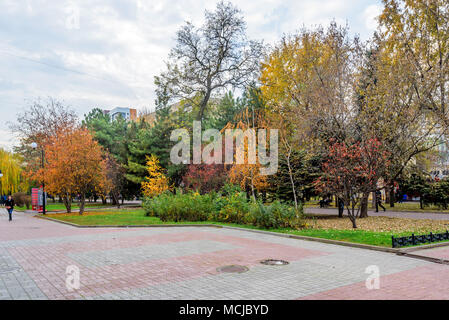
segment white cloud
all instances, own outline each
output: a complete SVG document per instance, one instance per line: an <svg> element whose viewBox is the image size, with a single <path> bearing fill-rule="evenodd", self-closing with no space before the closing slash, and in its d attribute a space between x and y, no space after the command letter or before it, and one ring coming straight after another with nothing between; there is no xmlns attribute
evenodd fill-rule
<svg viewBox="0 0 449 320"><path fill-rule="evenodd" d="M372 30L373 31L377 29L378 23L377 19L380 14L382 13L383 7L379 5L369 5L365 10L363 13L363 18L365 22L365 26L368 30Z"/></svg>

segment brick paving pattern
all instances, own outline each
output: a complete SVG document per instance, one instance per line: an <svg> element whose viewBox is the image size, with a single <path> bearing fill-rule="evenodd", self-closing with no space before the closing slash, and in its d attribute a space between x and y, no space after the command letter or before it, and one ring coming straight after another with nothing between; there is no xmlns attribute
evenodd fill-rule
<svg viewBox="0 0 449 320"><path fill-rule="evenodd" d="M196 227L184 228L147 228L143 229L103 228L86 229L74 227L40 219L21 213L16 214L12 223L0 212L0 299L216 299L220 300L241 299L449 299L449 266L387 253L279 237L240 230ZM376 265L381 274L379 290L368 290L364 284L367 278L366 267ZM80 271L80 289L72 291L66 288L67 266L76 266ZM250 268L246 273L219 273L216 269L229 265L241 265ZM263 259L279 259L289 261L287 266L270 266L259 264ZM441 248L425 251L431 253L440 249L440 255L446 255L449 249Z"/></svg>
<svg viewBox="0 0 449 320"><path fill-rule="evenodd" d="M428 257L440 259L444 260L449 261L449 246L445 247L439 247L431 249L427 249L415 251L412 252L412 254L419 255L426 257Z"/></svg>

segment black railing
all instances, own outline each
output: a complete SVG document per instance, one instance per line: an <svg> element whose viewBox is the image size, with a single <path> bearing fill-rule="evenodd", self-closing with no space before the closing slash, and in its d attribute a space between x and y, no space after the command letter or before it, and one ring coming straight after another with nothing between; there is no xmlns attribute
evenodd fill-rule
<svg viewBox="0 0 449 320"><path fill-rule="evenodd" d="M449 240L449 231L446 231L446 233L435 234L431 233L427 235L421 235L415 236L413 233L412 236L402 237L397 237L392 236L392 246L393 248L397 248L409 246L413 246L430 243L444 241Z"/></svg>

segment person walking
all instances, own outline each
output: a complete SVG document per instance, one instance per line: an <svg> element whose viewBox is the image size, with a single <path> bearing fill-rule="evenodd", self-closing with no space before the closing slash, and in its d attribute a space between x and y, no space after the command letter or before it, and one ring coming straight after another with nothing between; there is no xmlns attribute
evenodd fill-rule
<svg viewBox="0 0 449 320"><path fill-rule="evenodd" d="M379 205L384 211L385 213L386 209L382 204L382 195L380 190L377 190L376 193L376 212L379 212Z"/></svg>
<svg viewBox="0 0 449 320"><path fill-rule="evenodd" d="M338 203L338 208L339 218L342 218L343 217L344 209L344 201L340 198L339 197L337 201Z"/></svg>
<svg viewBox="0 0 449 320"><path fill-rule="evenodd" d="M14 209L15 203L10 194L5 202L5 208L7 209L9 216L9 221L12 221L12 214Z"/></svg>

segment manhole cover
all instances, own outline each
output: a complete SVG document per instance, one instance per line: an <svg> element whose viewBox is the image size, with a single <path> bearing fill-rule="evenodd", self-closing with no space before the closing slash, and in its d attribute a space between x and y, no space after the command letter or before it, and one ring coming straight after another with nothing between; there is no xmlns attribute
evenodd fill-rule
<svg viewBox="0 0 449 320"><path fill-rule="evenodd" d="M218 268L217 269L218 272L223 273L243 273L249 271L249 270L247 267L238 265L231 265L229 266L225 266Z"/></svg>
<svg viewBox="0 0 449 320"><path fill-rule="evenodd" d="M282 260L269 259L261 261L261 264L268 265L272 265L276 266L287 265L289 264L289 262Z"/></svg>

